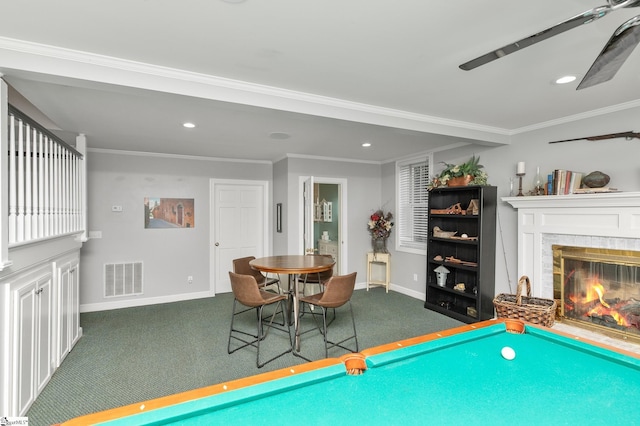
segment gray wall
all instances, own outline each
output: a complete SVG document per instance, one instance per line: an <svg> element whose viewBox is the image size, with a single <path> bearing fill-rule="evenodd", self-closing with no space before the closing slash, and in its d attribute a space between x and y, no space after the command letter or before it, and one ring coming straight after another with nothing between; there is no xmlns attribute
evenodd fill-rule
<svg viewBox="0 0 640 426"><path fill-rule="evenodd" d="M102 238L89 240L83 247L81 253L81 284L80 301L83 311L166 302L204 296L209 292L209 270L211 262L209 246L210 230L210 178L272 181L272 168L270 163L248 163L108 153L90 151L88 157L88 189L89 231L101 231ZM195 200L195 227L178 229L144 229L144 197L191 198ZM105 263L142 261L144 265L144 296L122 297L107 299L103 298L103 269ZM123 206L123 211L118 213L110 211L113 205ZM187 276L194 276L193 284L187 285Z"/></svg>
<svg viewBox="0 0 640 426"><path fill-rule="evenodd" d="M299 253L302 236L300 218L300 176L309 176L346 179L348 193L346 227L348 231L347 269L358 272L358 282L361 287L366 277L366 254L370 249L370 237L365 225L371 212L379 208L396 213L395 162L391 160L383 165L291 157L273 163L250 163L122 154L90 151L88 158L89 180L89 230L102 232L102 238L89 240L82 248L81 279L81 304L84 310L110 308L102 295L102 275L104 262L144 261L145 265L145 295L141 298L125 298L120 303L134 305L208 296L211 259L209 259L209 188L210 178L272 181L274 217L276 203L283 203L283 233L273 232L273 254ZM523 182L525 192L532 188L536 166L540 166L543 177L556 168L588 172L600 169L611 176L611 185L625 191L640 191L640 167L637 159L640 152L640 140L581 141L549 145L548 141L640 129L636 125L640 109L636 108L514 135L510 145L495 148L475 146L434 153L434 172L441 170L441 161L456 163L467 160L472 154L479 155L489 175L489 183L497 186L499 198L509 194L509 179L514 177L516 162L525 161L528 170ZM507 204L499 202L496 253L496 293L515 292L517 268L516 211ZM195 229L147 230L143 228L143 198L149 196L195 198L196 224ZM392 255L392 287L416 298L424 298L425 256L394 251L396 233L392 233L389 249ZM123 205L123 213L112 213L111 205ZM195 277L192 285L185 284L187 275Z"/></svg>
<svg viewBox="0 0 640 426"><path fill-rule="evenodd" d="M444 167L438 162L459 163L465 161L473 154L480 155L480 159L489 175L489 184L498 186L498 198L509 196L509 178L515 178L516 163L523 160L526 164L526 174L523 180L523 189L525 193L533 188L536 169L538 165L544 178L555 169L564 169L587 172L599 170L611 176L610 186L625 191L640 191L640 139L628 140L621 139L598 141L577 141L550 145L550 141L621 132L630 130L639 131L638 124L640 108L634 108L592 118L587 118L512 136L512 144L496 148L469 147L447 152L442 152L434 154L434 172L439 172ZM517 273L517 211L508 204L499 201L496 246L496 293L515 293L518 278ZM393 260L391 282L403 292L420 298L424 298L426 259L422 256L392 251ZM395 197L394 162L383 165L383 198ZM419 278L417 283L413 281L413 273L418 273Z"/></svg>

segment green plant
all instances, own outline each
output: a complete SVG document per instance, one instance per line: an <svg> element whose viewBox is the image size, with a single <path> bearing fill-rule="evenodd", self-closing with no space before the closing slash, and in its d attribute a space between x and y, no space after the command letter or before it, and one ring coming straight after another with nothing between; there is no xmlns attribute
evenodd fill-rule
<svg viewBox="0 0 640 426"><path fill-rule="evenodd" d="M446 186L448 181L453 178L467 176L472 176L473 179L471 180L470 185L487 185L488 175L483 169L485 167L479 163L481 157L473 155L466 163L456 165L443 162L445 168L438 176L434 177L429 185L429 189Z"/></svg>

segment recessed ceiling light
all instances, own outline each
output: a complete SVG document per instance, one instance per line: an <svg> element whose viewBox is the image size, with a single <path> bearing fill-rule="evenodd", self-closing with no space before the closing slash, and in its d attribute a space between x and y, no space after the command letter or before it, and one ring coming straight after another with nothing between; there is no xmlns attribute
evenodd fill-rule
<svg viewBox="0 0 640 426"><path fill-rule="evenodd" d="M269 136L270 138L279 140L283 140L287 139L291 137L291 135L285 132L273 132L269 134Z"/></svg>
<svg viewBox="0 0 640 426"><path fill-rule="evenodd" d="M362 142L362 147L366 148L371 147L371 143L367 142L363 143Z"/></svg>
<svg viewBox="0 0 640 426"><path fill-rule="evenodd" d="M577 78L576 76L572 75L566 75L568 76L564 76L557 79L555 81L556 84L565 84L570 83L576 80Z"/></svg>
<svg viewBox="0 0 640 426"><path fill-rule="evenodd" d="M197 126L193 123L189 122L185 122L184 124L183 122L183 127L188 128L194 128Z"/></svg>

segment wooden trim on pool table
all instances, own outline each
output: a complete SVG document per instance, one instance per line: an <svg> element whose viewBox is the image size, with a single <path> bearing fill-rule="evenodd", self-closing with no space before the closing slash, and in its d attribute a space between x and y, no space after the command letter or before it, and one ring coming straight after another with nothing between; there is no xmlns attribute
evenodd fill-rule
<svg viewBox="0 0 640 426"><path fill-rule="evenodd" d="M329 358L298 365L273 371L234 380L141 402L78 417L59 424L63 426L84 425L103 422L177 404L275 380L310 371L343 363L347 373L351 370L366 370L366 358L375 355L455 335L504 323L507 329L522 332L529 327L540 329L574 340L602 348L628 356L640 359L640 354L635 353L563 332L516 320L497 318L457 327L381 345L364 350L358 353L348 353L338 358Z"/></svg>
<svg viewBox="0 0 640 426"><path fill-rule="evenodd" d="M71 419L58 425L66 426L95 424L120 418L201 398L207 397L270 381L279 379L338 364L342 362L339 358L329 358L255 375L175 394L94 413Z"/></svg>

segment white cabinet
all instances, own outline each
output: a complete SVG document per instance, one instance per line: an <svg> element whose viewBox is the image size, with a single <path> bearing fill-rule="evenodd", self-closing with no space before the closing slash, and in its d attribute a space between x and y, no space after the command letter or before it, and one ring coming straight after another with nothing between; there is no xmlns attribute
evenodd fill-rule
<svg viewBox="0 0 640 426"><path fill-rule="evenodd" d="M334 273L337 274L339 273L339 266L338 262L339 258L339 250L337 241L323 240L318 240L318 254L325 255L331 255L333 259L336 263L334 266Z"/></svg>
<svg viewBox="0 0 640 426"><path fill-rule="evenodd" d="M53 373L81 336L79 320L79 251L73 251L66 254L40 261L32 265L0 276L0 358L0 415L11 417L23 416L49 381Z"/></svg>
<svg viewBox="0 0 640 426"><path fill-rule="evenodd" d="M54 368L55 359L53 353L53 274L49 269L41 275L30 276L18 281L13 285L13 314L14 334L13 361L15 365L12 378L13 400L12 411L18 415L24 415L37 396L50 379Z"/></svg>
<svg viewBox="0 0 640 426"><path fill-rule="evenodd" d="M60 326L59 328L58 351L58 364L59 366L80 337L79 316L79 261L76 259L69 262L65 262L61 266L57 268L58 295L59 295L58 305L60 309L58 317Z"/></svg>
<svg viewBox="0 0 640 426"><path fill-rule="evenodd" d="M367 284L366 289L369 290L370 286L374 285L383 286L385 287L387 294L389 290L390 280L390 253L379 253L369 252L367 255Z"/></svg>

